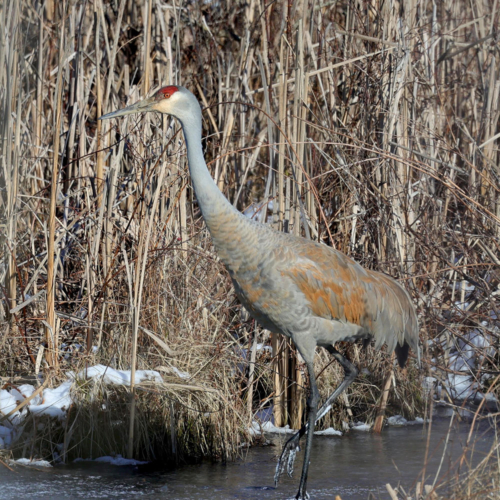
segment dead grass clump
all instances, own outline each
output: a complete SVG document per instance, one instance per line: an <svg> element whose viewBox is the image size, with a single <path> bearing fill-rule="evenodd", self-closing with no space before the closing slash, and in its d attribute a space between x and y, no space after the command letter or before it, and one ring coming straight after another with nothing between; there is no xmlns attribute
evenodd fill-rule
<svg viewBox="0 0 500 500"><path fill-rule="evenodd" d="M168 381L165 386L139 385L135 418L135 438L133 456L138 460L180 463L207 456L216 459L226 460L235 458L240 437L230 434L239 428L238 424L232 421L230 412L224 412L224 402L220 395L214 392L209 396L202 396L202 387L195 391L186 384L184 389ZM130 395L126 387L101 386L99 391L92 390L92 395L80 388L77 392L74 406L65 424L65 460L71 460L78 457L97 457L105 455L128 455L127 437L129 429L129 415Z"/></svg>
<svg viewBox="0 0 500 500"><path fill-rule="evenodd" d="M218 375L234 368L228 361L235 357L228 353L212 351L210 362L204 357L186 348L184 352L193 358L189 366L198 369L196 374L188 375L169 362L155 368L162 374L163 384L143 382L137 385L133 458L138 460L170 462L181 462L207 456L217 459L227 460L236 457L239 445L246 436L245 410L242 406L236 377L229 374L221 380ZM129 455L127 438L130 424L130 389L125 386L105 384L99 381L77 379L71 389L72 403L65 418L60 420L28 413L11 449L11 453L15 458L27 456L65 462L79 457L94 458L105 455Z"/></svg>

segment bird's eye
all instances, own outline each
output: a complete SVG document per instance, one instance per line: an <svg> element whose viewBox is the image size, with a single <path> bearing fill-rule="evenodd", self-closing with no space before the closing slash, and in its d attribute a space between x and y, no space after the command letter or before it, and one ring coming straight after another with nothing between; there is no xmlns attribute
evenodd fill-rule
<svg viewBox="0 0 500 500"><path fill-rule="evenodd" d="M171 98L175 92L176 92L180 89L179 88L171 85L160 88L155 95L155 99L158 101Z"/></svg>

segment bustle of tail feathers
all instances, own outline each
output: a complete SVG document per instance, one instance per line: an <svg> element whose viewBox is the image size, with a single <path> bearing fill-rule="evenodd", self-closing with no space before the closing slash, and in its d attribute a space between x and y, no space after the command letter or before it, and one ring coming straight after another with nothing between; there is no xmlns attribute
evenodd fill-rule
<svg viewBox="0 0 500 500"><path fill-rule="evenodd" d="M408 358L409 351L410 345L405 341L403 345L401 345L397 343L395 348L395 352L398 363L402 369L403 368L404 368Z"/></svg>

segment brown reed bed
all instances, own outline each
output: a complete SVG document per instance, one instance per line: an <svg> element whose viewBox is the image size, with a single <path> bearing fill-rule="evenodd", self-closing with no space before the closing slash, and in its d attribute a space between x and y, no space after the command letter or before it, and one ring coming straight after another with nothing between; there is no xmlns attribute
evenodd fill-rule
<svg viewBox="0 0 500 500"><path fill-rule="evenodd" d="M207 455L224 459L234 456L254 413L274 400L283 410L283 422L300 423L306 380L300 360L287 353L276 366L267 352L255 350L260 341L279 345L249 319L237 304L230 282L212 248L189 183L184 146L178 124L162 116L133 117L116 122L98 122L97 116L139 99L165 83L184 84L204 105L204 142L207 162L223 193L241 210L257 206L256 217L284 230L335 246L367 267L383 271L405 282L418 308L423 350L421 370L413 362L401 373L387 354L343 345L363 371L359 379L322 425L339 427L356 419L374 422L383 404L387 414L422 415L429 399L422 391L421 376L433 376L444 401L456 399L449 386L450 375L470 376L485 393L498 371L500 188L498 166L499 73L497 37L498 9L495 1L394 2L248 1L186 2L106 0L84 3L74 0L37 2L8 0L0 6L0 258L0 375L8 379L43 372L62 380L65 372L100 363L117 368L181 370L194 375L189 384L206 390L170 387L160 394L132 386L132 390L104 388L78 391L79 409L70 411L68 422L76 422L68 451L83 455L116 451L142 458L164 457L157 450L176 441L178 456ZM100 398L113 400L124 413L119 434L129 442L105 444L112 432L105 425L102 439L86 435L93 420L108 419L94 402ZM316 358L322 395L338 383L341 371L323 353ZM466 367L458 368L455 357L466 351ZM288 387L285 374L297 383Z"/></svg>

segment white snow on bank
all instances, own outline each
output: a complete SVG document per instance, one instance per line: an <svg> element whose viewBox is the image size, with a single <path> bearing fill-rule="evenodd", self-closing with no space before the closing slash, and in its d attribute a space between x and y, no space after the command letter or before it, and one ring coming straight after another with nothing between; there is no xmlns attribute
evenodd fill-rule
<svg viewBox="0 0 500 500"><path fill-rule="evenodd" d="M4 438L7 428L10 432L10 438L8 442L3 438L4 444L7 448L14 436L12 431L22 423L26 417L28 411L37 415L47 415L51 417L63 419L72 401L70 395L71 382L68 381L53 389L47 388L43 391L42 396L38 395L33 398L26 406L14 413L0 425L0 437ZM16 389L14 388L10 391L4 390L0 390L0 415L6 415L16 408L24 399L32 395L35 389L32 385L24 384Z"/></svg>
<svg viewBox="0 0 500 500"><path fill-rule="evenodd" d="M25 458L21 458L16 460L11 461L12 463L17 464L28 466L47 467L49 468L53 466L46 460L36 459L32 460Z"/></svg>
<svg viewBox="0 0 500 500"><path fill-rule="evenodd" d="M248 430L249 434L253 436L258 435L262 435L264 432L280 434L293 434L298 431L291 429L288 425L284 427L277 427L270 421L262 423L255 421L253 421L251 426Z"/></svg>
<svg viewBox="0 0 500 500"><path fill-rule="evenodd" d="M40 404L32 404L32 400L28 406L30 412L37 415L45 415L63 420L72 402L70 391L72 382L68 381L63 383L59 386L53 389L48 388L43 391L43 398Z"/></svg>
<svg viewBox="0 0 500 500"><path fill-rule="evenodd" d="M127 370L118 370L102 365L96 365L80 372L76 375L72 372L67 372L67 380L55 388L46 388L31 400L22 408L5 419L0 426L0 449L7 449L14 445L19 436L24 421L29 413L39 416L46 416L63 420L73 401L71 395L71 389L75 380L83 380L87 379L101 382L105 384L130 385L131 372ZM37 388L29 384L24 384L10 390L0 389L0 417L7 415L26 399L32 395ZM135 384L147 381L158 383L162 383L163 379L157 371L149 370L138 370L135 374ZM180 377L185 374L178 372Z"/></svg>
<svg viewBox="0 0 500 500"><path fill-rule="evenodd" d="M128 459L123 457L119 453L115 456L107 456L99 457L95 459L84 459L78 458L73 461L74 463L81 462L88 462L93 461L97 462L106 463L117 466L123 466L138 465L147 464L147 461L141 461L133 459Z"/></svg>
<svg viewBox="0 0 500 500"><path fill-rule="evenodd" d="M342 432L330 427L330 428L323 430L314 432L315 435L332 436L342 436Z"/></svg>
<svg viewBox="0 0 500 500"><path fill-rule="evenodd" d="M29 384L23 384L15 388L11 388L10 394L15 397L17 403L21 403L24 399L30 397L33 393L35 391L35 387ZM40 395L36 395L33 399L31 403L32 404L36 405L41 403L41 399Z"/></svg>
<svg viewBox="0 0 500 500"><path fill-rule="evenodd" d="M284 434L292 434L298 432L295 430L290 428L288 425L282 428L275 427L271 422L259 423L258 421L254 421L249 431L250 435L254 436L257 435L261 435L265 432L269 433ZM421 425L424 423L424 419L418 417L413 421L409 421L400 415L395 415L387 419L387 424L393 426L402 426ZM364 422L354 422L350 428L352 430L367 432L371 430L372 426ZM315 435L332 436L342 436L342 432L332 428L327 428L329 429L314 432Z"/></svg>
<svg viewBox="0 0 500 500"><path fill-rule="evenodd" d="M190 379L191 377L191 375L187 372L180 371L178 368L174 367L172 367L173 370L175 374L179 377L183 379Z"/></svg>
<svg viewBox="0 0 500 500"><path fill-rule="evenodd" d="M402 426L421 425L424 423L424 419L419 417L418 417L413 421L409 421L402 416L400 415L396 415L389 417L387 420L387 424L391 426Z"/></svg>
<svg viewBox="0 0 500 500"><path fill-rule="evenodd" d="M131 370L118 370L102 365L96 365L80 372L76 375L70 372L68 374L70 378L77 379L87 379L102 380L102 382L106 384L125 385L130 386L131 380ZM160 383L164 382L161 376L157 371L151 370L137 370L135 373L135 385L145 381L150 381Z"/></svg>
<svg viewBox="0 0 500 500"><path fill-rule="evenodd" d="M454 401L468 400L472 402L484 399L485 395L482 391L486 380L492 376L484 373L478 376L478 368L483 367L485 359L494 357L496 340L500 331L500 323L495 310L490 310L477 327L470 329L461 329L460 334L456 335L453 329L443 331L442 335L429 341L430 346L436 346L447 354L444 357L445 366L451 370L432 385L436 388L436 399L443 399L443 388ZM472 295L476 290L476 286L468 281L460 281L455 284L455 290L459 290L464 292L462 300L454 302L454 306L462 312L458 315L462 324L464 316L471 313L476 320L476 312L470 306L475 303L471 299ZM487 402L498 403L497 397L486 395ZM447 322L453 322L453 314L447 317ZM460 259L458 257L454 262L459 263ZM499 292L492 292L492 297ZM491 276L484 278L489 281ZM434 360L438 365L440 360Z"/></svg>
<svg viewBox="0 0 500 500"><path fill-rule="evenodd" d="M251 426L248 431L251 436L258 436L264 433L287 434L294 434L299 430L293 429L292 430L288 424L284 427L276 427L273 423L269 421L262 423L257 421L253 421ZM339 431L332 428L327 428L329 429L314 432L315 435L338 436L342 436L342 432Z"/></svg>
<svg viewBox="0 0 500 500"><path fill-rule="evenodd" d="M485 397L481 390L481 386L488 375L484 375L480 380L475 376L477 367L483 364L485 356L492 357L495 355L494 341L488 329L488 322L483 321L482 325L484 329L476 328L462 335L462 337L455 337L450 332L449 336L453 341L453 345L449 351L448 368L456 373L447 373L442 384L432 377L428 377L435 385L438 398L442 397L441 393L443 386L447 389L452 399L457 401L482 399ZM447 342L443 340L434 342L444 348L447 348ZM492 395L488 397L488 401L497 402L496 398ZM492 330L499 330L495 325L491 325ZM428 384L430 391L431 384Z"/></svg>
<svg viewBox="0 0 500 500"><path fill-rule="evenodd" d="M354 422L351 428L353 430L359 431L363 431L366 432L371 430L371 425L363 422Z"/></svg>
<svg viewBox="0 0 500 500"><path fill-rule="evenodd" d="M408 424L408 421L403 416L399 415L394 415L396 416L392 416L387 419L387 424L393 426L404 426Z"/></svg>
<svg viewBox="0 0 500 500"><path fill-rule="evenodd" d="M0 412L5 415L15 409L17 405L16 398L11 393L6 390L0 390Z"/></svg>
<svg viewBox="0 0 500 500"><path fill-rule="evenodd" d="M115 457L107 456L100 457L94 460L98 462L108 463L112 465L120 466L133 465L137 465L146 464L146 461L140 461L133 459L129 459L123 458L120 454Z"/></svg>
<svg viewBox="0 0 500 500"><path fill-rule="evenodd" d="M13 429L6 427L7 426L0 425L0 449L2 449L9 448L11 444L13 437L13 433L14 435Z"/></svg>
<svg viewBox="0 0 500 500"><path fill-rule="evenodd" d="M492 393L488 393L484 394L480 392L476 396L480 399L486 399L487 402L497 402L498 404L498 400L496 396Z"/></svg>

